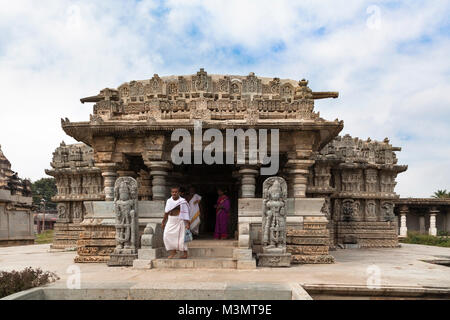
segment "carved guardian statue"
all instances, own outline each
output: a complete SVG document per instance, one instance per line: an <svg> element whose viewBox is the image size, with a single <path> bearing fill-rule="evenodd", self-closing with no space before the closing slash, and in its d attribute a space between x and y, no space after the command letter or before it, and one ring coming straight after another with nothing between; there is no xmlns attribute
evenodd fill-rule
<svg viewBox="0 0 450 320"><path fill-rule="evenodd" d="M138 188L137 181L130 177L121 177L116 180L114 188L114 204L116 236L116 247L113 254L111 254L108 264L110 266L132 266L133 260L137 258L137 250L139 246L138 210Z"/></svg>
<svg viewBox="0 0 450 320"><path fill-rule="evenodd" d="M270 178L265 181L263 187L264 198L263 207L263 219L264 223L263 230L263 244L266 249L277 248L285 248L286 244L286 230L287 188L286 183L283 178L276 177Z"/></svg>
<svg viewBox="0 0 450 320"><path fill-rule="evenodd" d="M263 253L258 254L258 265L268 267L285 267L290 266L291 254L286 252L286 224L287 202L287 185L285 180L280 177L270 177L263 182L263 198L262 221L262 235Z"/></svg>

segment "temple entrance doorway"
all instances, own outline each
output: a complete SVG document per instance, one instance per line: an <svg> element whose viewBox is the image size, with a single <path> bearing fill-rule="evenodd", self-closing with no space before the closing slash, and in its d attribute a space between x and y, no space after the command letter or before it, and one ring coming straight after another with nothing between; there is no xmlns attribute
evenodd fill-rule
<svg viewBox="0 0 450 320"><path fill-rule="evenodd" d="M201 220L198 239L213 239L216 220L216 210L214 206L217 202L218 197L217 188L222 188L230 200L231 207L228 227L229 239L235 239L237 235L238 207L239 187L237 179L233 177L233 171L237 169L231 165L174 165L173 170L173 174L174 180L188 191L190 186L196 187L196 193L202 197L203 212L200 218Z"/></svg>

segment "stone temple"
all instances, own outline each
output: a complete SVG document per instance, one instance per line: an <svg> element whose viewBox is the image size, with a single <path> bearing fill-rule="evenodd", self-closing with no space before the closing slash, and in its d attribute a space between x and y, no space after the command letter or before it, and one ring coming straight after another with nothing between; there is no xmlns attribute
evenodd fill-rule
<svg viewBox="0 0 450 320"><path fill-rule="evenodd" d="M279 170L275 175L287 181L286 220L286 245L292 263L333 263L329 250L338 247L398 247L398 220L394 214L395 204L399 197L395 192L396 176L407 170L407 166L398 164L396 154L400 149L391 145L388 139L381 141L362 140L348 136L338 136L344 126L343 121L323 119L315 109L315 100L338 97L338 92L315 92L310 89L306 80L297 81L285 79L257 77L253 72L246 76L230 75L211 75L202 69L194 75L160 77L155 74L151 79L124 83L115 89L105 87L99 94L81 99L81 103L95 103L89 121L73 122L67 119L61 120L62 130L81 143L72 145L61 144L54 152L50 170L45 172L56 178L58 193L54 199L58 204L59 215L53 248L57 249L77 247L76 262L108 262L115 246L115 235L113 201L115 180L119 177L134 177L138 182L138 204L140 233L147 237L146 246L153 250L150 259L155 267L164 256L160 225L164 211L164 202L170 195L170 187L174 185L195 185L198 193L202 195L207 209L211 210L216 199L215 188L221 186L226 188L232 203L230 232L237 239L230 250L233 268L252 268L256 265L255 256L262 252L261 236L263 183L268 177L261 174L262 163L251 163L249 144L245 144L245 161L232 164L173 163L171 153L178 141L170 140L174 129L184 129L193 134L200 123L202 131L213 128L224 134L229 130L247 129L266 130L270 141L275 128L279 130L279 144L278 148ZM208 234L214 230L214 213L202 220L201 233ZM194 160L196 151L204 150L210 142L204 140L197 144L192 138L192 152L182 155ZM236 158L235 146L225 145L221 152ZM268 142L268 153L275 152Z"/></svg>
<svg viewBox="0 0 450 320"><path fill-rule="evenodd" d="M31 181L19 178L17 173L11 170L11 163L5 156L2 151L0 145L0 246L34 244L34 222L32 208Z"/></svg>

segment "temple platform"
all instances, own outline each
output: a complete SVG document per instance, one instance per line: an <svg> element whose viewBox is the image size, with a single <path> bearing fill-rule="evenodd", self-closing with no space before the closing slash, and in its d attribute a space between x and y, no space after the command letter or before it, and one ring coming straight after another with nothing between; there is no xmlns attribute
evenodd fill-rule
<svg viewBox="0 0 450 320"><path fill-rule="evenodd" d="M423 260L450 259L450 249L437 247L406 244L401 244L401 248L374 248L347 250L337 250L331 252L335 259L335 264L311 265L294 265L289 268L257 268L252 270L188 268L172 269L158 268L142 270L137 270L130 267L121 267L109 268L105 263L77 264L73 262L76 252L50 252L50 244L6 247L0 247L0 271L21 270L29 266L41 268L45 271L56 272L61 279L52 285L65 286L69 277L74 275L74 270L79 270L80 274L81 287L97 285L106 287L110 285L119 283L152 284L170 285L174 287L187 283L206 286L215 283L232 283L253 284L270 282L279 284L294 283L305 285L327 285L366 286L374 274L374 270L379 271L379 285L384 286L406 286L414 288L450 288L450 267L426 262Z"/></svg>

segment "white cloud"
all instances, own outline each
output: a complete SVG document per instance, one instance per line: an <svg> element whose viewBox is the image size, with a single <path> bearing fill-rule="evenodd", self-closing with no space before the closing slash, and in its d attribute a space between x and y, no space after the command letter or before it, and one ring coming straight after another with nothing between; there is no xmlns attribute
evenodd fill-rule
<svg viewBox="0 0 450 320"><path fill-rule="evenodd" d="M94 94L104 87L117 87L124 81L149 78L155 73L162 75L192 73L202 66L210 73L246 73L253 71L259 75L298 79L307 77L313 90L339 90L341 95L338 100L316 102L316 107L326 119L340 118L345 121L344 133L378 139L389 136L393 144L404 148L399 154L400 163L410 164L409 170L399 176L398 192L403 196L428 196L438 189L450 188L450 171L446 168L450 153L449 133L450 52L448 20L450 5L447 1L244 1L185 1L171 0L164 3L153 1L126 2L48 1L16 1L0 8L0 85L3 89L0 123L0 142L5 153L21 176L36 179L43 176L51 158L51 153L61 140L74 142L61 131L59 119L64 116L74 120L87 120L92 106L79 104L79 98ZM373 11L366 12L371 4L380 7L380 28L369 28L366 21L373 18ZM273 49L274 45L282 48L277 53Z"/></svg>

